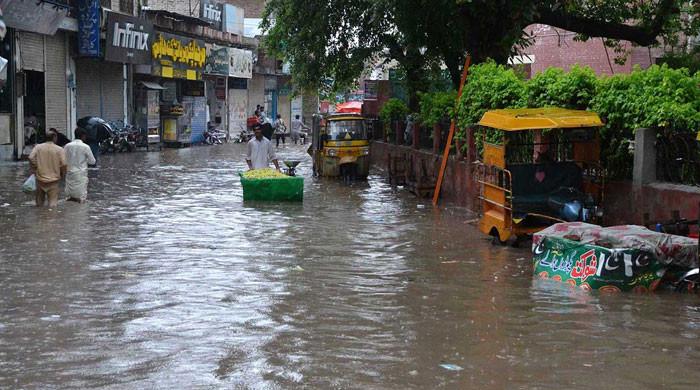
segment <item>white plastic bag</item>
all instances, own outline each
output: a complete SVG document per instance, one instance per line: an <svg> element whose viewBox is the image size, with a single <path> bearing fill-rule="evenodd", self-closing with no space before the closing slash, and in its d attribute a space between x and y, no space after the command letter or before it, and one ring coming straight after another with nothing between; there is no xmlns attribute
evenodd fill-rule
<svg viewBox="0 0 700 390"><path fill-rule="evenodd" d="M22 190L27 193L32 193L36 191L36 178L34 174L33 174L23 183L22 188Z"/></svg>

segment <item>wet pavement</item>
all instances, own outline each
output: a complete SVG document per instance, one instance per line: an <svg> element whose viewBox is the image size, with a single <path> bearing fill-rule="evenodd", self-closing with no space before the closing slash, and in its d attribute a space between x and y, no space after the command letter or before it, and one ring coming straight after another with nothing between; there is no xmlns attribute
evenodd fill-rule
<svg viewBox="0 0 700 390"><path fill-rule="evenodd" d="M435 209L427 202L394 190L375 172L367 182L349 186L310 178L310 164L303 148L286 146L280 155L306 159L298 171L306 178L304 204L244 203L237 173L243 169L242 145L217 146L102 156L99 169L91 171L89 204L60 203L57 210L37 209L19 189L29 170L23 163L0 164L0 388L227 389L350 388L354 389L459 388L500 389L647 388L696 389L700 380L700 298L682 295L599 295L570 289L554 282L532 280L529 250L491 246L469 221L475 217L464 210L449 206Z"/></svg>

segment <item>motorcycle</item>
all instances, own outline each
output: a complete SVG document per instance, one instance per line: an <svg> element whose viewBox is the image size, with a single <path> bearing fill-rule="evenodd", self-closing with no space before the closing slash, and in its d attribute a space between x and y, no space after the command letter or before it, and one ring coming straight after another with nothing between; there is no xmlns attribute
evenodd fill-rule
<svg viewBox="0 0 700 390"><path fill-rule="evenodd" d="M205 143L210 145L214 145L214 144L218 145L222 144L227 141L227 134L220 130L215 128L211 123L208 127L204 134Z"/></svg>

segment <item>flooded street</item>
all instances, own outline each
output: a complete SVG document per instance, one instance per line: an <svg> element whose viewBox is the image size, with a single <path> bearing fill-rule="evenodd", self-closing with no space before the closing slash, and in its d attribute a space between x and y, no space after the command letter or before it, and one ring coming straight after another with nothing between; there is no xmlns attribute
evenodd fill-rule
<svg viewBox="0 0 700 390"><path fill-rule="evenodd" d="M0 388L229 389L345 388L350 389L462 388L501 389L646 388L697 389L700 382L700 297L680 295L591 294L548 281L533 281L529 250L493 246L469 221L475 217L463 209L447 206L435 210L429 202L392 189L376 171L367 182L347 187L337 182L312 179L309 159L302 147L287 146L279 151L280 156L306 159L297 171L306 178L304 204L244 203L238 173L244 169L243 145L228 145L101 156L99 169L90 171L89 204L61 203L56 211L34 208L32 198L19 191L28 173L27 164L0 164Z"/></svg>

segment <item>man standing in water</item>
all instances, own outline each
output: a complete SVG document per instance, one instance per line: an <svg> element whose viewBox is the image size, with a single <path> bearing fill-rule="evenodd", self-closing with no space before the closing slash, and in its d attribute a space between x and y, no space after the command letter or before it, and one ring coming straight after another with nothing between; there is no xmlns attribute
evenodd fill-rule
<svg viewBox="0 0 700 390"><path fill-rule="evenodd" d="M57 207L60 190L59 185L61 178L66 174L66 157L63 149L55 144L58 137L55 131L50 130L46 132L47 141L34 147L29 157L31 168L36 176L36 205L40 207L44 204L46 197L48 198L49 207Z"/></svg>
<svg viewBox="0 0 700 390"><path fill-rule="evenodd" d="M68 166L65 185L65 190L68 200L81 203L85 201L87 197L88 175L88 165L94 165L96 161L90 148L85 142L87 139L87 132L81 128L75 129L75 140L69 143L64 147Z"/></svg>
<svg viewBox="0 0 700 390"><path fill-rule="evenodd" d="M248 142L247 147L247 156L246 161L248 165L249 169L260 169L269 167L270 160L273 162L277 170L279 170L279 164L270 140L262 135L262 125L256 124L253 128L255 137Z"/></svg>

